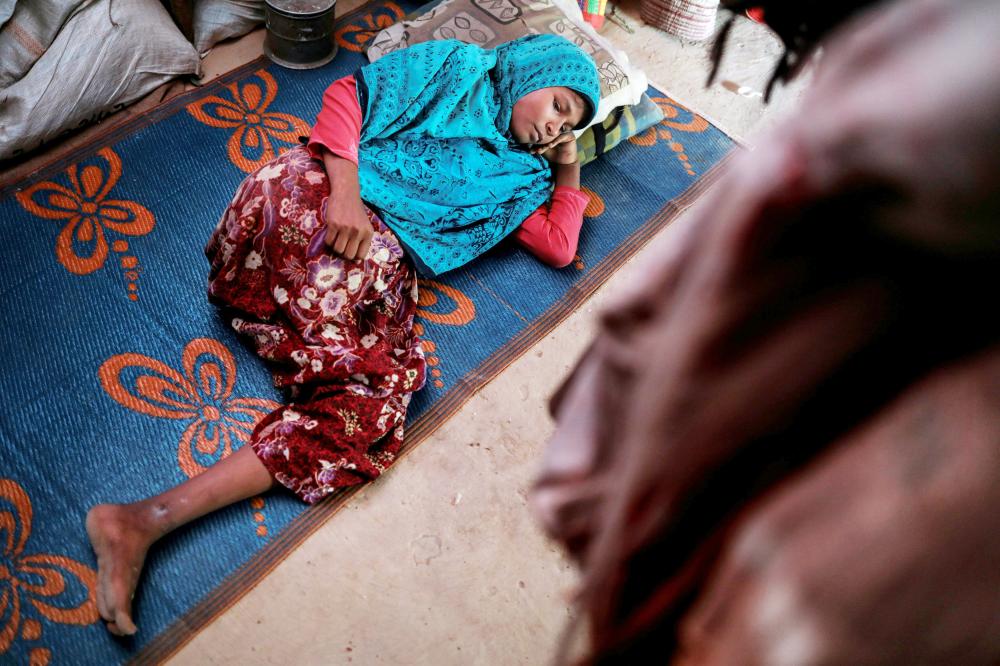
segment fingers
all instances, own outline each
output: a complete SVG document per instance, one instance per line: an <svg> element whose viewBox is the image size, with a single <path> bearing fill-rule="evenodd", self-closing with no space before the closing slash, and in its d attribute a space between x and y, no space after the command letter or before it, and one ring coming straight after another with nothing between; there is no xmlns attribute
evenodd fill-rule
<svg viewBox="0 0 1000 666"><path fill-rule="evenodd" d="M337 254L344 255L346 249L348 245L352 240L353 234L351 229L340 229L337 234L331 247Z"/></svg>
<svg viewBox="0 0 1000 666"><path fill-rule="evenodd" d="M545 144L538 144L530 150L534 154L542 154L562 144L575 139L575 135L571 132L565 132L550 142Z"/></svg>
<svg viewBox="0 0 1000 666"><path fill-rule="evenodd" d="M359 243L355 259L358 260L362 260L368 256L372 238L373 238L373 230L369 228L366 235L364 237Z"/></svg>
<svg viewBox="0 0 1000 666"><path fill-rule="evenodd" d="M551 148L552 144L551 143L535 144L530 150L531 154L539 155Z"/></svg>
<svg viewBox="0 0 1000 666"><path fill-rule="evenodd" d="M353 227L328 227L325 242L334 252L349 260L363 260L367 255L374 232L369 224L363 228Z"/></svg>
<svg viewBox="0 0 1000 666"><path fill-rule="evenodd" d="M371 227L359 230L354 234L346 245L345 250L341 253L344 258L350 260L361 261L367 256L373 234Z"/></svg>
<svg viewBox="0 0 1000 666"><path fill-rule="evenodd" d="M342 253L345 259L352 260L357 259L358 252L361 239L360 235L356 235L347 243L344 252Z"/></svg>

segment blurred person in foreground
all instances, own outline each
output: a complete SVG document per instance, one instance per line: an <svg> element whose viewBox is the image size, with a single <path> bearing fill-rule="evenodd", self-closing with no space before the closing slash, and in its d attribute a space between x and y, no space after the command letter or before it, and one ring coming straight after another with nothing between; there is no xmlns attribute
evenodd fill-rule
<svg viewBox="0 0 1000 666"><path fill-rule="evenodd" d="M757 2L788 48L775 77L791 76L818 42L825 49L815 80L797 114L738 157L710 194L651 250L638 280L606 308L595 340L551 403L558 424L531 502L546 528L579 561L582 577L576 625L586 622L592 663L761 664L1000 663L1000 386L1000 329L996 312L1000 267L1000 16L994 0L897 0L883 3ZM568 630L559 658L565 661L573 633Z"/></svg>

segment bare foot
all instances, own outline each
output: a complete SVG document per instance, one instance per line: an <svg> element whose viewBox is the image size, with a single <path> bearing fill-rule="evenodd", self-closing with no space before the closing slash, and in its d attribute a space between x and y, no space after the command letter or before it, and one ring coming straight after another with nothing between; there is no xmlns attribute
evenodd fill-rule
<svg viewBox="0 0 1000 666"><path fill-rule="evenodd" d="M141 509L132 505L103 504L92 507L86 516L86 529L98 562L97 603L100 615L107 623L108 630L115 635L133 635L137 629L131 618L131 603L147 551L155 539L150 526L143 517Z"/></svg>

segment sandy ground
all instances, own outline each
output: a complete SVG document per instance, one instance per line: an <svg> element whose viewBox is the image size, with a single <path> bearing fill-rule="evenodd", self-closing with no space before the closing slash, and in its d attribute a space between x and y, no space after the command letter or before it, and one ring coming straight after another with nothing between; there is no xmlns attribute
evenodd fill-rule
<svg viewBox="0 0 1000 666"><path fill-rule="evenodd" d="M469 401L460 412L373 485L363 490L250 592L187 643L172 657L175 664L548 664L560 632L572 612L568 600L577 578L571 565L539 531L527 508L527 494L553 426L545 410L546 400L591 337L596 313L616 287L628 280L633 260L614 276L591 300ZM793 110L807 79L779 91L768 107L751 91L762 91L781 47L766 29L742 18L734 29L717 84L705 89L710 42L685 42L641 23L637 0L626 0L619 11L637 31L631 35L609 21L601 32L626 52L657 86L708 118L733 137L752 143L755 135ZM1 174L0 181L28 173L51 159L53 152L85 141L123 119L146 110L193 84L178 82L153 93L137 105ZM203 62L204 81L261 55L264 32L260 30L214 49ZM341 0L337 10L340 15L361 4L359 0Z"/></svg>

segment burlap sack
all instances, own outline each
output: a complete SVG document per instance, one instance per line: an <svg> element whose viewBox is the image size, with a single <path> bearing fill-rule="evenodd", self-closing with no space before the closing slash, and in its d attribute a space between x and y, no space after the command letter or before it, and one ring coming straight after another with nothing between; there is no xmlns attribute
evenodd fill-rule
<svg viewBox="0 0 1000 666"><path fill-rule="evenodd" d="M15 157L63 134L96 121L128 105L171 78L198 73L200 62L197 52L178 30L158 0L95 0L82 7L67 21L50 46L21 79L0 92L0 160Z"/></svg>
<svg viewBox="0 0 1000 666"><path fill-rule="evenodd" d="M203 54L220 41L245 34L264 22L264 0L197 0L194 9L194 44L199 53Z"/></svg>
<svg viewBox="0 0 1000 666"><path fill-rule="evenodd" d="M4 26L11 16L15 6L15 0L0 0L0 29Z"/></svg>
<svg viewBox="0 0 1000 666"><path fill-rule="evenodd" d="M31 0L9 1L9 20L3 21L4 7L0 3L0 23L4 24L0 32L0 88L5 88L24 76L34 63L49 48L59 31L76 10L94 2L94 0L49 0L43 1Z"/></svg>

